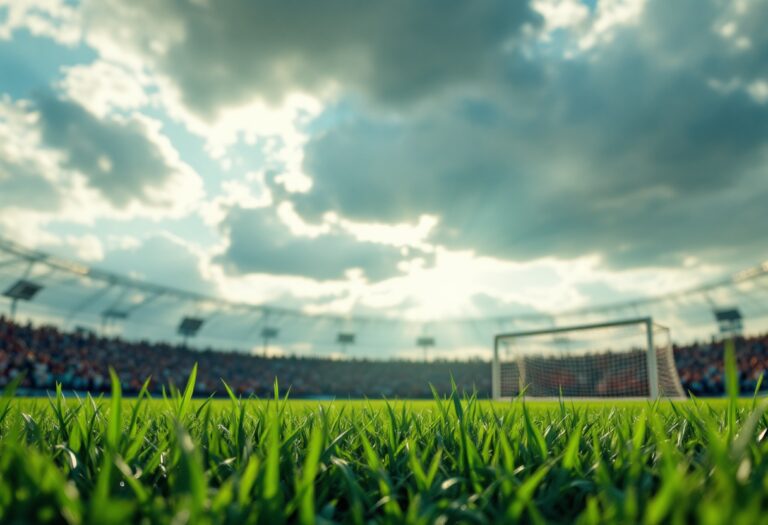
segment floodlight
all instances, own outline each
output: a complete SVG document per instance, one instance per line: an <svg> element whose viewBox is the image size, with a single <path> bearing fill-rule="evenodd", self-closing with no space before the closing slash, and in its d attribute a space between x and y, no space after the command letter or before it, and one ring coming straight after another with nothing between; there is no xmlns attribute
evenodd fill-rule
<svg viewBox="0 0 768 525"><path fill-rule="evenodd" d="M341 332L337 334L337 343L342 344L340 345L354 344L356 337L354 333L347 333Z"/></svg>
<svg viewBox="0 0 768 525"><path fill-rule="evenodd" d="M424 355L424 361L428 361L428 348L434 347L436 342L434 337L425 336L421 336L416 339L416 344L423 349Z"/></svg>
<svg viewBox="0 0 768 525"><path fill-rule="evenodd" d="M15 300L30 301L42 290L43 286L28 280L22 279L17 281L3 293L4 296Z"/></svg>
<svg viewBox="0 0 768 525"><path fill-rule="evenodd" d="M719 327L720 333L727 334L740 334L743 329L743 316L738 308L714 309L714 315Z"/></svg>
<svg viewBox="0 0 768 525"><path fill-rule="evenodd" d="M435 346L436 342L434 337L420 337L416 339L416 344L422 348L433 347Z"/></svg>
<svg viewBox="0 0 768 525"><path fill-rule="evenodd" d="M102 317L106 319L111 319L124 320L129 317L129 312L125 310L121 310L110 308L102 312Z"/></svg>
<svg viewBox="0 0 768 525"><path fill-rule="evenodd" d="M279 334L279 330L277 328L271 327L264 327L261 331L261 337L264 339L272 339L277 338Z"/></svg>
<svg viewBox="0 0 768 525"><path fill-rule="evenodd" d="M274 327L266 326L261 329L261 335L263 342L263 356L266 358L268 354L268 344L271 339L277 338L279 334L279 330Z"/></svg>
<svg viewBox="0 0 768 525"><path fill-rule="evenodd" d="M729 309L716 310L714 313L717 321L719 322L724 321L728 321L730 322L738 320L742 320L742 316L740 312L737 308L731 308Z"/></svg>
<svg viewBox="0 0 768 525"><path fill-rule="evenodd" d="M11 299L10 318L15 319L16 310L18 301L30 301L42 290L43 286L34 282L24 279L19 279L2 294Z"/></svg>
<svg viewBox="0 0 768 525"><path fill-rule="evenodd" d="M183 317L178 327L178 333L186 338L195 336L201 328L204 323L203 319L192 317Z"/></svg>

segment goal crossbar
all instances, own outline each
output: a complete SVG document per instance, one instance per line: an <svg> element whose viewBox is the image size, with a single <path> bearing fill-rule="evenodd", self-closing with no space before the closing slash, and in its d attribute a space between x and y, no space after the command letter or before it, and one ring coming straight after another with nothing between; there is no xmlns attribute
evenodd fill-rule
<svg viewBox="0 0 768 525"><path fill-rule="evenodd" d="M613 321L589 324L584 324L526 331L521 331L498 334L495 337L495 346L502 339L507 339L517 337L526 337L540 335L553 334L567 332L582 331L594 329L618 327L623 326L643 324L650 325L654 324L651 317L641 317L637 318Z"/></svg>

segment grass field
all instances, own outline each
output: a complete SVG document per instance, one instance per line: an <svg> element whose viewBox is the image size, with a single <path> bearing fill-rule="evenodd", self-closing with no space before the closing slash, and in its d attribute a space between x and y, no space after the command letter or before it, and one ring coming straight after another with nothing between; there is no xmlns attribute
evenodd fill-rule
<svg viewBox="0 0 768 525"><path fill-rule="evenodd" d="M64 399L60 392L48 400L14 399L9 391L0 403L0 523L352 523L724 523L749 525L768 522L768 425L761 400L705 402L701 401L641 403L491 402L455 395L430 402L341 401L331 402L290 401L278 395L269 400L200 401L191 399L194 372L186 389L162 399L123 400L116 381L110 398Z"/></svg>

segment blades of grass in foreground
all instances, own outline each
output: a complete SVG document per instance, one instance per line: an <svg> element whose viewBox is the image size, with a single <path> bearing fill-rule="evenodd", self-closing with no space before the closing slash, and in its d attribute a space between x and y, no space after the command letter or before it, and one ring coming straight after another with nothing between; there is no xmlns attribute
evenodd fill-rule
<svg viewBox="0 0 768 525"><path fill-rule="evenodd" d="M272 411L267 432L267 453L263 476L263 483L262 496L265 500L266 512L266 517L269 522L277 524L282 522L282 514L281 510L282 502L280 486L280 451L281 447L280 434L280 420L274 411Z"/></svg>
<svg viewBox="0 0 768 525"><path fill-rule="evenodd" d="M19 386L23 380L25 376L24 374L20 374L12 380L4 389L2 399L0 402L0 430L2 429L2 425L11 409L11 403Z"/></svg>
<svg viewBox="0 0 768 525"><path fill-rule="evenodd" d="M736 420L738 409L739 385L735 352L735 344L733 339L730 338L725 341L724 356L725 386L728 400L727 417L727 432L728 440L732 439L736 431Z"/></svg>
<svg viewBox="0 0 768 525"><path fill-rule="evenodd" d="M319 425L315 425L311 433L306 455L303 466L297 492L300 498L299 507L299 523L306 525L313 525L315 522L315 489L314 484L319 468L319 461L323 443L323 432Z"/></svg>
<svg viewBox="0 0 768 525"><path fill-rule="evenodd" d="M191 371L183 394L179 397L178 402L177 414L176 415L177 419L182 420L188 411L194 392L196 381L198 364L195 363Z"/></svg>
<svg viewBox="0 0 768 525"><path fill-rule="evenodd" d="M759 376L754 389L752 402L751 406L751 410L755 410L761 389L764 378L765 373L766 372L762 371Z"/></svg>
<svg viewBox="0 0 768 525"><path fill-rule="evenodd" d="M540 460L543 461L548 457L548 449L546 441L536 425L533 423L528 406L524 402L523 407L523 412L528 446L533 448L536 454L538 454Z"/></svg>
<svg viewBox="0 0 768 525"><path fill-rule="evenodd" d="M9 386L0 402L0 523L320 523L603 523L761 523L768 500L762 482L768 475L768 425L758 383L753 400L739 401L730 388L728 400L695 399L678 403L580 403L576 401L490 403L454 389L448 396L433 388L433 401L307 402L280 398L279 391L267 401L238 398L225 382L226 400L193 401L194 373L182 392L172 388L168 401L152 400L144 387L135 401L124 398L116 373L112 373L111 397L65 399L60 389L47 400L16 399Z"/></svg>
<svg viewBox="0 0 768 525"><path fill-rule="evenodd" d="M111 408L108 415L107 428L107 437L106 441L110 451L117 452L121 434L122 412L122 392L119 377L111 367L109 371L112 385L111 398Z"/></svg>
<svg viewBox="0 0 768 525"><path fill-rule="evenodd" d="M198 451L192 438L177 420L176 425L176 442L180 455L179 466L175 482L175 488L183 499L182 505L190 511L190 521L194 523L199 520L206 505L207 495L207 485L201 459Z"/></svg>

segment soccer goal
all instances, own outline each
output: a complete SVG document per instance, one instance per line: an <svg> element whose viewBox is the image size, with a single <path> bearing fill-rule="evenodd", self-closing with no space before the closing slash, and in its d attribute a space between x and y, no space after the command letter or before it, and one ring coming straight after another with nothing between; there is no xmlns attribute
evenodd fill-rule
<svg viewBox="0 0 768 525"><path fill-rule="evenodd" d="M517 397L522 391L528 397L546 398L569 397L592 398L636 398L685 397L675 365L669 329L654 323L650 317L599 323L500 334L495 337L492 367L492 393L494 399Z"/></svg>

